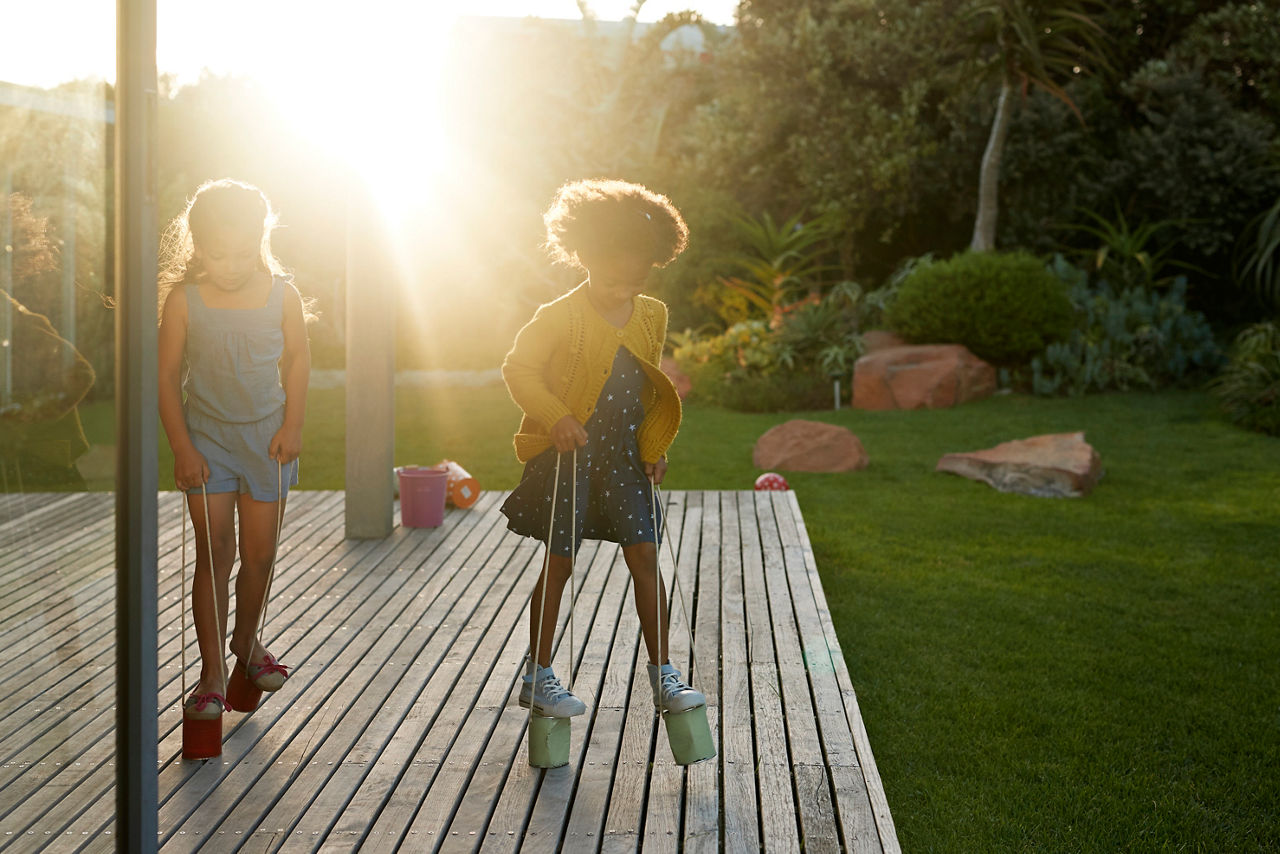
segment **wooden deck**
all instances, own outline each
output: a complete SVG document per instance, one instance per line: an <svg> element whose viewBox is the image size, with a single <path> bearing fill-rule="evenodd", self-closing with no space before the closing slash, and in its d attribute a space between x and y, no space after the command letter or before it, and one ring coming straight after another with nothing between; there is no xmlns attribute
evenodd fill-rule
<svg viewBox="0 0 1280 854"><path fill-rule="evenodd" d="M717 758L685 769L675 764L652 706L625 565L615 544L584 543L575 577L573 688L590 710L573 721L570 766L543 772L526 764L525 717L513 691L527 644L527 598L541 563L540 545L507 532L497 508L504 494L487 492L471 510L449 510L440 529L397 529L383 541L344 541L341 492L296 492L290 499L265 640L295 675L253 715L227 714L221 760L196 763L180 759L180 499L174 492L160 495L160 846L163 851L730 851L898 851L893 824L831 621L798 505L792 493L694 492L667 494L669 536L695 635L693 683L707 694ZM0 496L0 850L110 850L113 819L114 575L112 496L83 493ZM689 666L688 631L679 601L672 604L672 660ZM570 672L570 636L562 630L554 666L563 678ZM188 630L188 682L199 672L193 631ZM664 572L670 585L672 552L663 547Z"/></svg>

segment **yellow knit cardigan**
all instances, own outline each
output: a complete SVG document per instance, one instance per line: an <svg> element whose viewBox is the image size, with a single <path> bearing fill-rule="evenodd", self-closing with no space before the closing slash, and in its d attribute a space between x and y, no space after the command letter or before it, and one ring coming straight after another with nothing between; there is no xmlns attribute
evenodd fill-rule
<svg viewBox="0 0 1280 854"><path fill-rule="evenodd" d="M568 414L584 425L593 413L600 393L609 375L618 346L625 346L638 359L648 379L641 398L647 412L636 434L642 461L653 464L665 454L678 430L682 415L680 400L671 380L659 369L669 316L664 302L641 294L634 299L632 315L624 327L618 329L602 317L589 302L585 283L556 300L540 307L531 320L520 330L501 370L510 394L524 414L513 442L518 460L526 462L551 445L550 428Z"/></svg>

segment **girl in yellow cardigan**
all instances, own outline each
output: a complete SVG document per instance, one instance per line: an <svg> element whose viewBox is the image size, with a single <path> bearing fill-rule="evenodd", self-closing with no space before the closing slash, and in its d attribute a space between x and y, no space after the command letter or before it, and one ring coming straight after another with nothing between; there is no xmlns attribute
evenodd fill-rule
<svg viewBox="0 0 1280 854"><path fill-rule="evenodd" d="M662 525L660 506L654 519L651 486L662 482L667 467L665 456L681 421L680 400L671 382L659 368L667 327L667 308L661 301L641 294L651 269L667 265L686 248L688 229L678 210L664 197L636 184L600 179L565 184L544 216L548 248L555 259L586 271L586 281L562 297L541 307L519 333L502 369L510 394L524 414L514 442L518 459L526 464L522 480L501 508L512 531L547 542L553 493L557 501L544 572L533 592L529 627L531 658L520 692L519 704L549 718L582 715L586 706L560 683L550 668L552 640L563 589L572 572L572 553L584 537L618 542L633 580L636 603L650 662L648 668L655 706L679 713L706 703L703 695L686 684L668 660L666 591L657 576L657 551ZM572 507L575 469L577 506Z"/></svg>

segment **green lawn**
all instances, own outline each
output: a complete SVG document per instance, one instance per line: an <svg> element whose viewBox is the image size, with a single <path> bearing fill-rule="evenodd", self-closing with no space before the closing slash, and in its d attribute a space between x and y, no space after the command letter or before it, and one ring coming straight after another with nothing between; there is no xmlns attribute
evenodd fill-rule
<svg viewBox="0 0 1280 854"><path fill-rule="evenodd" d="M829 602L905 851L1280 851L1280 442L1228 426L1202 393L1173 393L1050 400L1008 396L944 411L899 413L825 412L807 416L844 425L858 434L872 458L868 470L844 475L788 474L804 512ZM446 455L459 461L489 489L510 488L520 475L509 445L517 414L501 387L398 392L396 463L431 463ZM986 486L932 470L942 452L983 448L1014 437L1084 429L1108 471L1092 497L1071 501L1000 494ZM755 477L750 450L757 435L787 416L739 414L691 405L671 456L670 489L748 489ZM343 393L323 390L311 394L302 471L303 488L342 487ZM110 418L86 411L90 433ZM171 482L167 451L162 451L162 483Z"/></svg>

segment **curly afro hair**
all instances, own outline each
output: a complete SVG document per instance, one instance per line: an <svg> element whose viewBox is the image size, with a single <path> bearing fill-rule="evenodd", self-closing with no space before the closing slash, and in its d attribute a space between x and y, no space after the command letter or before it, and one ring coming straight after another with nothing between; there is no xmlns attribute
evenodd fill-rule
<svg viewBox="0 0 1280 854"><path fill-rule="evenodd" d="M571 182L560 187L551 205L543 216L547 231L546 247L555 261L583 268L582 256L593 257L618 253L649 255L654 266L662 267L674 260L688 245L688 228L681 214L667 198L640 185L619 180L601 178Z"/></svg>

